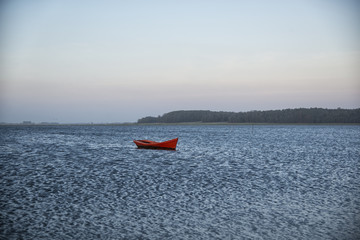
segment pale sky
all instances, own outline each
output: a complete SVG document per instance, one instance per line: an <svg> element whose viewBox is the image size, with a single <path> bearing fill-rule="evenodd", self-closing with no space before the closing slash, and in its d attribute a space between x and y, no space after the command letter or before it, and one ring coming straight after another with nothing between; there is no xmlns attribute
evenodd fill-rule
<svg viewBox="0 0 360 240"><path fill-rule="evenodd" d="M360 1L354 0L210 0L170 0L166 1L126 0L121 1L7 0L0 2L0 122L21 122L25 120L36 122L59 122L63 123L84 122L104 123L117 122L134 122L141 117L158 115L175 110L248 111L306 107L343 108L360 108Z"/></svg>

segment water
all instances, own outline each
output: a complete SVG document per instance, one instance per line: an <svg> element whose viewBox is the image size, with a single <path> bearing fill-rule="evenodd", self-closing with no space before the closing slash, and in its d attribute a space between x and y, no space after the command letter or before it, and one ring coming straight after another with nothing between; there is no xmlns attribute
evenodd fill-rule
<svg viewBox="0 0 360 240"><path fill-rule="evenodd" d="M1 211L0 239L360 239L360 126L112 126L12 126L0 128L0 207ZM137 149L132 140L145 138L160 141L179 137L177 151L170 151Z"/></svg>

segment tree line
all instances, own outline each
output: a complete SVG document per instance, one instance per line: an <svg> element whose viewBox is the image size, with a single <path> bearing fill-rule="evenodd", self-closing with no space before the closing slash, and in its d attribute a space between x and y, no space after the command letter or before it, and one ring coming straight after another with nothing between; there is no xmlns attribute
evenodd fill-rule
<svg viewBox="0 0 360 240"><path fill-rule="evenodd" d="M166 113L161 116L155 117L149 116L139 119L137 123L178 123L191 122L214 123L218 122L235 123L360 123L360 108L356 109L340 109L342 108L335 109L313 108L298 108L296 109L270 110L266 111L231 112L200 110L188 110L174 111Z"/></svg>

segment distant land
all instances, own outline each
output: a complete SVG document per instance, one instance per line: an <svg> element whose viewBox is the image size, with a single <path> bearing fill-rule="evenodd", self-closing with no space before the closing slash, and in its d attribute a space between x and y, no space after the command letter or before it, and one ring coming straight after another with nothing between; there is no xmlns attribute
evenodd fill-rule
<svg viewBox="0 0 360 240"><path fill-rule="evenodd" d="M67 123L49 122L40 122L40 123L29 121L24 121L20 123L14 123L0 122L0 127L1 125L6 126L13 126L11 125L19 126L89 126L105 126L132 125L136 125L136 123L132 122L120 122L100 123L95 123L91 122L87 123L88 122L71 123Z"/></svg>
<svg viewBox="0 0 360 240"><path fill-rule="evenodd" d="M252 111L242 112L213 111L207 110L182 110L169 112L157 117L149 116L138 119L137 122L121 122L99 123L88 122L70 123L48 122L40 122L38 123L27 120L19 123L12 123L0 122L2 126L11 125L35 126L44 125L42 126L53 125L80 125L107 126L147 124L360 124L360 108L354 109L345 109L339 108L335 109L313 108L297 108L295 109L272 110L260 111L256 110Z"/></svg>
<svg viewBox="0 0 360 240"><path fill-rule="evenodd" d="M328 123L339 124L343 123L350 124L360 124L360 108L354 109L343 109L339 108L335 109L313 108L297 108L295 109L272 110L262 111L232 112L201 110L183 110L166 113L161 116L156 117L148 116L140 119L136 122L140 124L159 123L185 123L189 122L210 123L275 123L284 124L288 123L299 124L324 124Z"/></svg>

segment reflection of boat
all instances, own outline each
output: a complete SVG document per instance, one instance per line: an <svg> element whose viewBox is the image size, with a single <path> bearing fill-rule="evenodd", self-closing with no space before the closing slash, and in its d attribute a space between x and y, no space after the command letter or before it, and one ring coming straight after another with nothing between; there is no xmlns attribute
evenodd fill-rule
<svg viewBox="0 0 360 240"><path fill-rule="evenodd" d="M137 146L138 148L153 149L173 150L175 150L177 144L178 138L176 138L174 139L162 142L158 142L147 140L134 140L134 142Z"/></svg>

